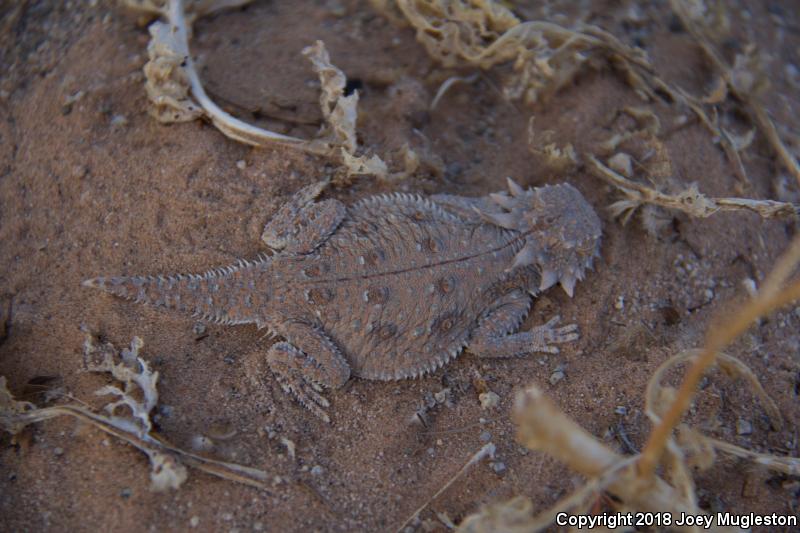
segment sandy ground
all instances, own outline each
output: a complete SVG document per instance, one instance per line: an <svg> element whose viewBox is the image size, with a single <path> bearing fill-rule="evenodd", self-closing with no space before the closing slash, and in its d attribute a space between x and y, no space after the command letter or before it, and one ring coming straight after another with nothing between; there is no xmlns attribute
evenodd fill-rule
<svg viewBox="0 0 800 533"><path fill-rule="evenodd" d="M0 291L4 310L0 368L15 395L41 403L36 385L45 382L95 406L103 405L92 393L108 379L82 371L83 326L122 347L136 334L145 341L143 354L161 374L158 430L175 444L190 449L200 434L215 438L211 456L260 468L276 478L265 492L195 472L179 491L152 493L145 455L97 431L63 418L36 425L17 438L0 435L0 528L6 531L227 531L392 530L440 488L488 440L498 446L495 460L480 463L422 512L420 528L444 529L435 511L457 522L483 504L525 494L542 510L580 484L582 478L548 456L528 451L515 442L509 414L515 391L534 382L586 429L620 451L640 450L650 428L643 411L643 388L657 365L679 350L698 346L710 317L744 294L742 280L761 280L796 231L795 223L761 219L753 214L720 214L701 220L670 214L658 236L647 234L637 219L622 227L604 209L620 196L582 169L567 175L555 175L527 146L528 116L558 144L572 143L580 153L608 134L619 107L644 104L611 70L588 70L546 104L531 109L502 99L493 73L453 88L432 112L427 107L439 84L450 75L430 60L410 29L394 26L363 1L265 1L198 21L194 45L210 93L230 111L281 132L311 137L320 121L316 78L299 50L321 38L334 61L363 92L358 136L375 153L389 154L406 143L430 154L431 167L400 183L378 183L368 177L328 193L348 204L368 194L399 191L477 195L501 189L507 175L528 186L568 181L580 189L604 219L603 259L571 299L556 289L538 299L524 329L557 314L581 327L582 337L555 355L483 362L469 354L424 379L388 383L351 380L345 388L329 393L333 423L326 425L283 394L264 366L267 341L252 327L210 327L199 341L191 318L128 303L80 287L81 280L98 275L199 272L262 252L259 236L264 223L294 191L335 171L326 161L285 149L252 149L229 140L208 124L159 125L148 115L142 73L148 36L141 19L103 3L28 2L3 5L0 86ZM759 451L796 456L800 378L800 310L777 314L749 332L729 350L753 368L787 420L776 432L743 384L711 374L688 418L713 435ZM577 14L646 49L664 77L698 94L709 92L715 79L701 53L662 3L609 2L551 7L567 21ZM765 100L777 118L794 129L798 102L785 66L800 63L800 14L794 1L730 3L734 48L752 40L772 57L764 66L773 84ZM798 513L798 481L722 456L696 479L702 507L713 511ZM709 196L736 196L737 181L722 150L699 124L692 120L663 137L678 183L696 182ZM797 193L796 183L782 193L781 168L759 136L743 158L751 183L741 194L759 199ZM498 407L482 411L474 383L478 376L502 399ZM660 103L650 107L670 125L677 111ZM516 12L528 18L543 16L543 8L520 5ZM412 422L415 412L430 401L426 426ZM296 458L290 458L280 438L296 443ZM642 20L625 18L635 3ZM549 379L560 368L565 379Z"/></svg>

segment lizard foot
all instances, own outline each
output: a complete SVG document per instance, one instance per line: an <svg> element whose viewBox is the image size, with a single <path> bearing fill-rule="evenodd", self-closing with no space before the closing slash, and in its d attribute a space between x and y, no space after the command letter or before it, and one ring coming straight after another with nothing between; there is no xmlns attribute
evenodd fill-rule
<svg viewBox="0 0 800 533"><path fill-rule="evenodd" d="M575 323L560 327L556 327L560 320L560 316L555 316L544 324L533 328L528 332L532 335L533 349L535 351L555 354L560 352L557 346L551 346L554 344L560 344L574 341L579 338L578 327Z"/></svg>
<svg viewBox="0 0 800 533"><path fill-rule="evenodd" d="M279 342L271 347L268 356L269 366L283 390L293 396L307 409L327 423L330 423L330 418L325 410L331 403L321 394L322 386L318 383L306 371L309 363L314 364L308 356L287 342Z"/></svg>

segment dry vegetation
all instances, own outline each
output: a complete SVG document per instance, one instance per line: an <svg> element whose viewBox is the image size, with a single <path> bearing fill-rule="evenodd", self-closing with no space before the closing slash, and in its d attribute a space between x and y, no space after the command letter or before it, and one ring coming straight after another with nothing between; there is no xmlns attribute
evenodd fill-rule
<svg viewBox="0 0 800 533"><path fill-rule="evenodd" d="M431 57L445 68L501 72L503 96L533 108L551 99L585 69L611 68L636 90L644 107L625 110L635 119L638 128L615 133L592 152L577 154L571 144L560 147L541 138L531 117L530 150L548 155L552 168L564 172L584 166L624 196L609 208L626 223L645 204L702 218L724 211L752 211L765 218L797 219L799 206L788 202L740 197L713 198L701 193L695 185L671 181L672 168L660 138L663 133L659 120L649 107L666 97L676 118L685 112L693 114L722 147L739 184L737 195L749 191L749 180L741 155L760 134L786 169L800 182L797 157L781 138L782 127L775 124L759 101L767 81L757 67L755 51L737 57L731 67L717 50L717 41L724 38L724 11L707 6L700 0L672 0L671 7L718 71L719 81L713 93L700 98L662 79L644 53L597 27L582 24L569 28L547 21L522 21L501 3L488 0L373 0L373 6L395 22L410 25ZM789 475L800 476L800 460L748 450L709 436L682 422L703 376L714 367L747 385L774 427L783 424L782 416L753 371L723 350L763 316L800 299L800 280L793 276L800 261L800 239L796 239L754 296L730 309L709 327L703 347L674 355L661 365L644 389L646 413L653 427L643 451L632 456L617 453L570 419L534 385L519 393L513 415L519 429L518 440L527 447L553 456L587 479L584 485L546 510L536 510L524 497L492 505L464 519L458 531L537 531L550 527L558 511L588 512L606 492L614 509L701 513L695 491L693 470L713 468L717 454L729 454ZM188 51L194 18L223 8L245 4L248 0L187 2L187 10L180 0L150 1L125 0L126 5L164 19L153 22L145 75L154 118L165 123L205 119L235 141L260 146L279 143L336 161L346 176L363 174L398 179L413 173L414 165L393 173L379 156L365 154L356 137L358 92L345 96L345 74L333 65L321 40L303 51L321 80L320 104L325 124L315 139L300 139L258 128L235 118L216 105L206 94ZM123 387L110 385L97 392L115 397L102 415L76 402L41 408L13 399L0 377L0 424L15 435L30 424L63 415L76 417L137 447L149 457L155 489L176 488L187 478L184 464L236 481L264 488L266 473L238 465L215 461L173 447L153 432L149 415L158 401L157 376L139 355L142 342L137 339L123 352L87 339L85 353L90 371L110 373ZM754 129L736 136L722 124L724 102L732 98L746 109ZM495 448L489 444L477 452L470 461L400 527L412 523L429 504ZM432 107L462 83L473 83L476 74L449 77L431 102ZM682 365L688 366L678 389L662 384L664 375ZM664 191L643 182L665 184Z"/></svg>
<svg viewBox="0 0 800 533"><path fill-rule="evenodd" d="M154 432L151 416L158 403L157 381L159 376L138 353L144 344L137 336L132 339L130 348L119 351L110 343L97 344L93 336L87 334L84 346L84 360L87 371L110 374L121 385L108 385L97 390L95 394L117 398L103 406L104 413L98 413L78 401L40 408L29 402L16 400L7 389L5 376L0 376L0 426L13 435L19 434L28 425L61 416L70 416L130 444L147 455L151 465L152 489L156 491L179 488L187 479L186 465L216 476L260 488L266 488L267 473L259 470L200 456L172 445Z"/></svg>

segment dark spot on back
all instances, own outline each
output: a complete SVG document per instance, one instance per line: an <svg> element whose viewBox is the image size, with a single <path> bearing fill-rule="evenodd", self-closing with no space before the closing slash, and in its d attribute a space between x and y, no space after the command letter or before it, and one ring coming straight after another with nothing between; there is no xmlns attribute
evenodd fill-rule
<svg viewBox="0 0 800 533"><path fill-rule="evenodd" d="M460 324L462 317L460 312L455 311L441 315L432 322L431 330L435 333L448 333Z"/></svg>
<svg viewBox="0 0 800 533"><path fill-rule="evenodd" d="M381 325L378 329L377 332L378 337L383 340L388 340L396 336L397 330L397 325L390 323Z"/></svg>
<svg viewBox="0 0 800 533"><path fill-rule="evenodd" d="M310 278L314 278L326 274L330 269L329 263L321 262L316 264L313 264L303 269L303 274Z"/></svg>
<svg viewBox="0 0 800 533"><path fill-rule="evenodd" d="M437 283L438 290L442 294L447 294L453 291L456 285L456 279L452 276L446 276L439 279Z"/></svg>
<svg viewBox="0 0 800 533"><path fill-rule="evenodd" d="M385 253L382 249L378 248L368 252L364 255L366 264L372 266L378 266L386 257Z"/></svg>
<svg viewBox="0 0 800 533"><path fill-rule="evenodd" d="M307 294L307 298L310 303L318 305L328 303L333 300L333 292L330 288L324 287L319 288L312 288L308 290Z"/></svg>
<svg viewBox="0 0 800 533"><path fill-rule="evenodd" d="M384 304L388 301L390 292L388 287L370 287L366 293L366 300L370 303L380 304Z"/></svg>

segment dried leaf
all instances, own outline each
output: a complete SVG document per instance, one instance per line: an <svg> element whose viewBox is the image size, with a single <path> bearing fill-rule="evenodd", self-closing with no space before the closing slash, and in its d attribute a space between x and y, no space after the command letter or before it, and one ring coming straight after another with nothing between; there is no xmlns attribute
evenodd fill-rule
<svg viewBox="0 0 800 533"><path fill-rule="evenodd" d="M350 154L356 153L357 145L356 130L358 93L355 92L349 96L344 96L344 91L346 84L346 77L342 71L331 64L329 55L323 42L318 40L314 45L304 48L302 52L312 63L314 71L318 74L321 85L320 104L326 123L326 127L321 138L327 138L332 144L340 146Z"/></svg>
<svg viewBox="0 0 800 533"><path fill-rule="evenodd" d="M170 25L162 22L154 22L149 28L151 39L148 48L149 61L143 66L146 79L145 87L148 97L153 105L150 110L152 115L161 122L167 123L192 121L204 115L204 111L190 95L190 81L186 69L186 60L189 51L172 30Z"/></svg>
<svg viewBox="0 0 800 533"><path fill-rule="evenodd" d="M356 157L349 153L343 148L341 152L342 158L348 175L374 175L380 179L385 179L389 176L387 167L384 161L376 155L368 158L366 156Z"/></svg>
<svg viewBox="0 0 800 533"><path fill-rule="evenodd" d="M143 343L135 336L129 348L118 352L111 343L98 344L88 334L84 344L84 361L90 371L107 372L123 383L123 388L112 385L101 388L99 394L114 394L120 399L106 407L109 415L96 413L80 405L68 404L39 408L30 403L15 400L6 387L6 378L0 375L0 428L15 434L30 424L65 415L73 417L106 433L123 440L147 454L152 466L151 477L154 490L176 489L186 480L188 473L183 463L222 478L264 489L267 474L263 471L236 464L198 456L173 446L151 431L152 425L149 416L158 399L156 388L158 374L151 371L145 360L138 355ZM113 413L118 406L127 406L131 412L129 416L118 416ZM134 397L140 394L143 399L139 401Z"/></svg>

